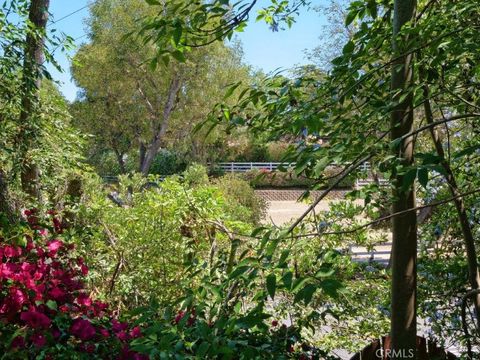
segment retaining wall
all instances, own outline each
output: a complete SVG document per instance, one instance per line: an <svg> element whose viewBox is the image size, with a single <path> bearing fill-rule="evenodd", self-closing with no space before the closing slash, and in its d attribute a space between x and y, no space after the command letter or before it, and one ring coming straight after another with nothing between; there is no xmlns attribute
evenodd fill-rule
<svg viewBox="0 0 480 360"><path fill-rule="evenodd" d="M259 189L255 191L256 196L263 199L267 201L296 201L303 194L305 190L299 189ZM352 190L332 190L327 196L324 200L331 200L344 199L346 193ZM318 198L322 193L322 191L311 191L310 196L314 199Z"/></svg>

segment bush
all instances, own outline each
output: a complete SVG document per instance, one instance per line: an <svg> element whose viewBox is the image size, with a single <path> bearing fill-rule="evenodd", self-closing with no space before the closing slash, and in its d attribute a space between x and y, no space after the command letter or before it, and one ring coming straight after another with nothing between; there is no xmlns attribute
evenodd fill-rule
<svg viewBox="0 0 480 360"><path fill-rule="evenodd" d="M321 281L308 278L296 278L294 284L287 280L272 282L271 278L285 273L284 279L292 279L292 271L286 265L291 262L288 252L283 251L280 260L271 244L280 245L277 240L265 247L266 241L240 244L232 237L228 248L212 246L209 257L195 251L182 279L174 284L180 293L171 303L161 306L154 304L133 310L130 314L123 314L122 322L113 317L108 305L92 299L83 282L89 270L82 259L75 255L75 248L63 239L70 236L56 216L52 218L52 226L40 226L37 211L26 212L29 225L16 229L7 235L15 242L7 244L3 238L0 248L0 317L2 323L0 350L6 359L126 359L138 360L152 358L210 358L215 359L236 358L240 359L263 358L319 358L320 352L302 340L302 329L312 323L308 316L296 325L286 325L266 311L265 303L268 296L283 292L308 303L311 289L332 292L332 279L327 284L325 274ZM262 276L269 273L266 287ZM169 262L175 262L175 258L170 257Z"/></svg>
<svg viewBox="0 0 480 360"><path fill-rule="evenodd" d="M183 179L185 184L190 187L194 186L198 186L205 185L209 184L209 179L207 170L205 166L195 163L191 163L183 173Z"/></svg>
<svg viewBox="0 0 480 360"><path fill-rule="evenodd" d="M141 329L126 323L121 323L112 317L107 304L92 299L83 282L89 270L82 258L75 255L75 246L61 241L62 226L59 219L51 213L51 225L40 225L38 211L34 210L24 212L28 223L11 231L13 243L7 243L3 237L0 247L0 320L2 324L0 335L0 351L6 359L40 358L45 359L106 359L110 358L141 359L147 358L129 349L128 341L141 336Z"/></svg>
<svg viewBox="0 0 480 360"><path fill-rule="evenodd" d="M239 210L244 209L248 211L237 212L235 218L248 223L259 224L261 220L265 218L267 206L266 202L262 199L256 196L254 191L248 182L242 179L239 175L233 174L228 174L215 180L214 185L219 188L230 208Z"/></svg>
<svg viewBox="0 0 480 360"><path fill-rule="evenodd" d="M140 176L120 177L120 183L113 188L115 192L110 194L111 188L104 191L99 191L100 184L93 180L86 186L84 200L78 211L78 219L75 225L83 235L75 238L86 253L96 254L90 258L95 269L90 278L94 287L118 307L131 309L136 306L147 305L152 300L162 303L169 303L179 296L178 283L186 276L185 272L194 254L207 257L214 240L219 248L225 246L226 239L225 234L213 232L213 223L219 222L240 232L251 231L251 225L238 220L237 214L251 215L251 211L241 204L233 208L218 188L210 184L190 186L193 181L197 182L201 175L205 175L205 168L198 166L188 169L183 181L176 177L169 177L162 181L154 177L147 180ZM121 207L108 199L107 195L114 197ZM190 278L192 284L196 279Z"/></svg>
<svg viewBox="0 0 480 360"><path fill-rule="evenodd" d="M150 171L151 174L160 175L171 175L180 173L185 170L186 164L179 158L178 154L165 149L161 149L154 159Z"/></svg>

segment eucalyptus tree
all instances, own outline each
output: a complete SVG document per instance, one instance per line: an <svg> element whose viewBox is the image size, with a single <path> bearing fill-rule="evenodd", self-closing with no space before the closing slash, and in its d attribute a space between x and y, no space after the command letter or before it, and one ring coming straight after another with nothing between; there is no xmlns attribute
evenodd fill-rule
<svg viewBox="0 0 480 360"><path fill-rule="evenodd" d="M138 170L144 174L148 174L153 161L159 150L169 145L172 139L191 139L190 132L194 125L205 118L213 104L220 100L227 85L239 79L248 79L248 68L241 63L241 53L239 47L231 48L219 43L211 47L196 49L183 58L184 62L154 60L157 49L153 44L146 44L136 35L141 29L142 19L154 13L154 9L142 2L134 1L99 0L92 5L89 25L91 42L83 46L76 55L73 67L73 77L82 89L81 96L74 106L77 124L97 137L96 142L114 151L121 168L125 171L124 159L127 154L131 155L134 147L138 150Z"/></svg>

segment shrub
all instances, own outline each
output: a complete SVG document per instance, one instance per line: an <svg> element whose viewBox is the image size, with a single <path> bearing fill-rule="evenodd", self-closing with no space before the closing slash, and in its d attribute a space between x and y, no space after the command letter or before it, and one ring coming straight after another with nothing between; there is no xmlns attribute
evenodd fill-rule
<svg viewBox="0 0 480 360"><path fill-rule="evenodd" d="M267 205L264 200L256 196L254 191L248 182L242 179L239 175L233 174L228 174L215 180L214 185L219 188L230 208L238 210L244 209L244 211L237 211L234 217L240 220L248 223L259 224L266 214Z"/></svg>
<svg viewBox="0 0 480 360"><path fill-rule="evenodd" d="M308 316L296 325L286 325L266 311L266 299L282 292L295 296L295 301L310 302L313 289L332 294L338 286L324 274L321 279L309 278L297 278L292 283L292 271L288 265L291 261L288 251L276 254L275 247L280 245L277 239L267 245L264 241L241 246L233 239L226 251L213 246L210 258L195 252L186 276L176 284L181 294L168 306L151 305L136 309L121 322L112 316L107 304L93 300L82 283L89 270L82 259L75 255L74 246L68 244L63 237L67 236L59 219L52 215L52 226L41 226L37 211L25 212L29 224L8 234L13 243L7 243L3 238L0 247L0 319L2 323L0 350L6 359L126 359L138 360L152 358L210 358L215 359L236 358L240 359L263 358L318 358L322 354L303 340L301 331L312 322ZM248 250L237 253L237 248ZM263 274L268 274L266 284ZM191 281L195 275L199 281Z"/></svg>
<svg viewBox="0 0 480 360"><path fill-rule="evenodd" d="M161 149L154 159L152 165L150 169L150 174L163 175L170 175L179 173L185 170L186 166L184 162L180 160L179 156L174 152L165 149Z"/></svg>
<svg viewBox="0 0 480 360"><path fill-rule="evenodd" d="M120 323L112 317L107 304L92 299L84 286L83 280L87 275L89 270L82 258L76 256L74 246L61 240L62 226L58 218L51 213L51 226L40 226L38 213L36 209L24 211L28 223L13 232L14 243L7 243L3 237L0 247L0 320L2 324L0 335L0 352L8 359L42 358L51 359L106 359L111 358L138 359L146 358L130 350L128 342L134 338L141 336L141 329L125 323Z"/></svg>
<svg viewBox="0 0 480 360"><path fill-rule="evenodd" d="M251 225L238 220L237 214L245 214L250 217L250 210L239 204L235 208L227 202L219 189L213 185L189 186L187 182L197 181L198 177L197 173L204 174L205 168L197 167L187 175L183 181L176 177L168 177L163 182L153 176L148 180L140 176L120 177L120 183L115 186L115 196L123 206L119 206L106 197L111 190L99 191L99 183L94 181L86 185L84 200L79 209L78 218L75 228L83 235L72 234L83 251L93 254L91 259L94 270L90 278L94 287L117 307L131 309L137 306L146 305L152 300L162 303L169 303L179 296L178 283L186 276L185 272L194 255L207 257L213 241L220 250L226 245L226 235L214 231L213 223L219 222L240 232L251 230ZM196 278L189 278L193 283Z"/></svg>
<svg viewBox="0 0 480 360"><path fill-rule="evenodd" d="M209 182L208 173L206 167L200 164L196 163L191 163L183 173L183 178L186 185L190 187L195 186L207 185Z"/></svg>

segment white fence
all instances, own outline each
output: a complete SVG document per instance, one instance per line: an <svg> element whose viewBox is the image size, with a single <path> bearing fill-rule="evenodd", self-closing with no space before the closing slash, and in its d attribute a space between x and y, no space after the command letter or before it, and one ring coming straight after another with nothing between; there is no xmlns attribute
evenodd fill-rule
<svg viewBox="0 0 480 360"><path fill-rule="evenodd" d="M236 173L240 173L249 171L254 170L263 170L274 171L278 169L282 164L284 167L295 166L295 163L288 164L277 162L227 162L225 163L219 163L215 164L215 167L219 168L225 172Z"/></svg>
<svg viewBox="0 0 480 360"><path fill-rule="evenodd" d="M281 166L286 168L295 166L295 163L288 164L284 163L276 162L225 162L213 165L227 173L242 173L253 170L262 170L275 171ZM371 165L368 161L360 165L359 170L368 174L367 178L361 179L357 179L355 185L357 188L371 184L377 181L371 176ZM378 178L378 183L383 186L388 185L388 180L383 178Z"/></svg>
<svg viewBox="0 0 480 360"><path fill-rule="evenodd" d="M295 163L267 162L223 162L225 163L208 164L211 166L218 168L227 173L242 173L253 170L259 170L276 171L281 166L285 168L290 168L295 166ZM360 165L359 170L366 173L368 177L361 179L357 179L355 185L357 188L371 184L376 182L378 180L379 185L388 185L388 179L381 178L375 179L372 177L371 170L371 164L367 162ZM117 176L103 176L104 180L109 183L114 183L118 181Z"/></svg>

